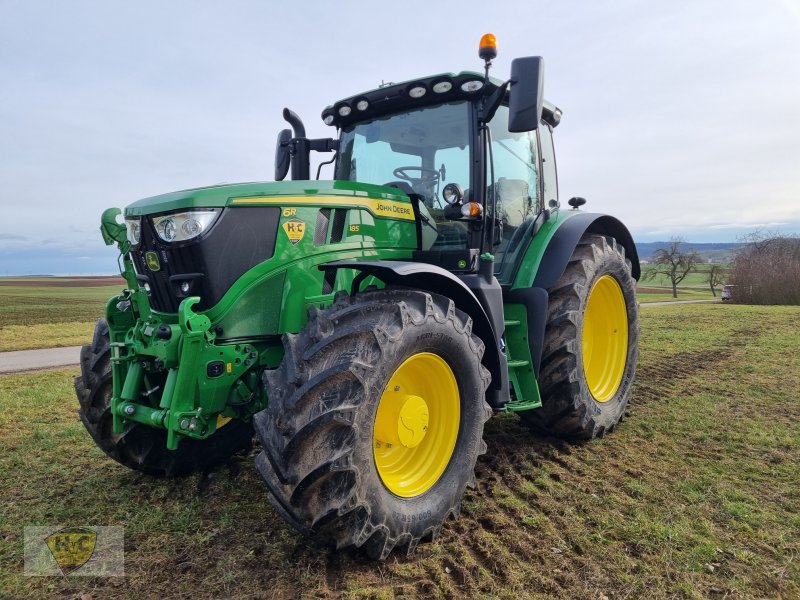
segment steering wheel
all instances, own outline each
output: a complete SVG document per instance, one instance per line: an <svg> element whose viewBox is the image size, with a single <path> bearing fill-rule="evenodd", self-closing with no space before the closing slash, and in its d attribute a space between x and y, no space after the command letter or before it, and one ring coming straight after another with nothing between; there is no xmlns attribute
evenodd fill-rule
<svg viewBox="0 0 800 600"><path fill-rule="evenodd" d="M433 187L439 180L439 172L438 170L415 166L400 166L393 170L393 175L399 179L410 182L413 184L422 184ZM418 177L412 177L405 171L418 171L421 175Z"/></svg>

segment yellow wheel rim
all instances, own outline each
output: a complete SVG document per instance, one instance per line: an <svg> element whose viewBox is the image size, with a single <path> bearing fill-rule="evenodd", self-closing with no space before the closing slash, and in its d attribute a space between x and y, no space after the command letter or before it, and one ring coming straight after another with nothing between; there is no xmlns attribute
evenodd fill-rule
<svg viewBox="0 0 800 600"><path fill-rule="evenodd" d="M614 396L622 381L626 365L628 345L628 323L626 302L621 288L617 280L607 274L597 280L590 293L584 318L582 336L582 348L584 375L591 394L599 402L606 402Z"/></svg>
<svg viewBox="0 0 800 600"><path fill-rule="evenodd" d="M422 352L409 357L394 372L380 398L375 419L373 435L373 450L376 467L385 486L393 493L402 497L414 497L427 491L438 481L450 461L458 436L460 416L460 396L455 376L446 361L434 353Z"/></svg>

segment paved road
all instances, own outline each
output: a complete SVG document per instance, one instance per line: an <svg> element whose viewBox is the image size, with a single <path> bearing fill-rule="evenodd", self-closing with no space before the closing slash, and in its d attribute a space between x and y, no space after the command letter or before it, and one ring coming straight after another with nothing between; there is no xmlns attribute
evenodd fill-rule
<svg viewBox="0 0 800 600"><path fill-rule="evenodd" d="M687 304L710 303L721 303L721 299L705 299L701 300L678 300L658 302L641 302L639 307L658 306L663 306L681 304Z"/></svg>
<svg viewBox="0 0 800 600"><path fill-rule="evenodd" d="M80 346L20 351L0 352L0 373L7 373L75 365L79 364Z"/></svg>

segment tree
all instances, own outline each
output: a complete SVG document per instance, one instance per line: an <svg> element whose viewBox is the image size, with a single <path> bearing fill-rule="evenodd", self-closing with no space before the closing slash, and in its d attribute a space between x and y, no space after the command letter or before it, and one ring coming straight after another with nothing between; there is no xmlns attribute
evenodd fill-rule
<svg viewBox="0 0 800 600"><path fill-rule="evenodd" d="M800 305L800 235L780 235L776 233L767 233L757 231L747 236L745 244L736 255L729 280L734 286L732 300L738 303Z"/></svg>
<svg viewBox="0 0 800 600"><path fill-rule="evenodd" d="M707 272L707 282L709 285L713 296L716 297L715 287L720 286L723 282L727 273L723 266L720 264L712 264Z"/></svg>
<svg viewBox="0 0 800 600"><path fill-rule="evenodd" d="M684 251L682 247L685 241L677 236L670 239L668 248L655 250L651 258L651 262L655 267L650 269L642 279L653 279L660 274L667 276L671 280L673 298L677 298L677 287L684 279L693 270L700 260L700 255L695 251Z"/></svg>

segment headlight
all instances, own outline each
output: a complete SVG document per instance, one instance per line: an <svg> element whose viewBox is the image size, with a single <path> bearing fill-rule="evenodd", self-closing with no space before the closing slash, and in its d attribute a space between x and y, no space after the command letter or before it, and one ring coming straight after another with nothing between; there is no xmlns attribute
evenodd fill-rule
<svg viewBox="0 0 800 600"><path fill-rule="evenodd" d="M460 185L453 183L448 183L444 188L442 192L443 199L449 204L453 205L460 203L463 198L463 191Z"/></svg>
<svg viewBox="0 0 800 600"><path fill-rule="evenodd" d="M197 237L210 228L218 214L217 210L199 210L152 217L153 225L159 238L167 242L178 242L188 240Z"/></svg>
<svg viewBox="0 0 800 600"><path fill-rule="evenodd" d="M138 245L141 235L141 221L139 217L133 218L126 218L125 222L127 233L127 238L132 246Z"/></svg>

